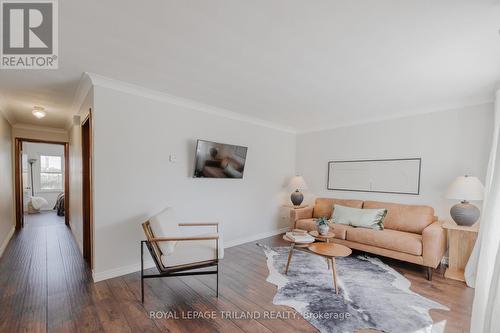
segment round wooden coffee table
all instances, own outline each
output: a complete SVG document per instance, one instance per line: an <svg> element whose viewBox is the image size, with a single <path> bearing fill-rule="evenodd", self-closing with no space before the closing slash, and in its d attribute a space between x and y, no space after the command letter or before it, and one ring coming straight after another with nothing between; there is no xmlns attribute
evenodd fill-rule
<svg viewBox="0 0 500 333"><path fill-rule="evenodd" d="M330 231L329 231L327 235L321 235L317 230L314 230L309 232L309 234L315 238L318 241L329 243L331 238L332 239L333 239L335 235L334 232ZM330 268L330 261L327 257L326 259L329 270Z"/></svg>
<svg viewBox="0 0 500 333"><path fill-rule="evenodd" d="M291 243L287 263L285 270L285 274L287 274L293 253L294 250L307 250L307 247L313 243L313 241L309 242L297 242L289 238L286 234L282 236L284 240Z"/></svg>
<svg viewBox="0 0 500 333"><path fill-rule="evenodd" d="M343 257L348 256L352 253L351 249L345 246L340 244L330 243L321 243L317 242L319 243L314 243L308 246L308 250L316 254L324 257L331 261L332 272L333 276L334 286L337 294L338 294L337 277L336 270L336 266L335 257Z"/></svg>
<svg viewBox="0 0 500 333"><path fill-rule="evenodd" d="M329 231L327 235L322 235L316 230L312 231L310 231L309 234L319 241L324 241L328 243L329 243L330 239L334 238L335 234L334 232L330 231Z"/></svg>

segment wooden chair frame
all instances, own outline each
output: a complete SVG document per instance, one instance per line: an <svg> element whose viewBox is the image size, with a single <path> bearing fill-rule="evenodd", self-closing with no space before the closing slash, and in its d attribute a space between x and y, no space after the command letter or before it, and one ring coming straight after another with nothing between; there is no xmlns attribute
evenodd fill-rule
<svg viewBox="0 0 500 333"><path fill-rule="evenodd" d="M142 224L143 229L146 235L147 240L142 240L140 245L141 249L141 300L144 304L144 279L181 276L202 275L207 275L216 274L216 298L219 294L219 239L218 232L219 230L218 223L180 223L177 225L182 227L201 226L216 226L217 234L213 235L203 236L173 237L166 237L156 238L151 229L150 222L148 221ZM162 253L158 245L159 242L170 241L200 241L202 240L215 240L216 244L216 259L190 263L181 265L171 266L164 266L161 257ZM158 274L144 274L144 245L146 245L158 271ZM208 267L215 267L215 270L204 271L191 271Z"/></svg>

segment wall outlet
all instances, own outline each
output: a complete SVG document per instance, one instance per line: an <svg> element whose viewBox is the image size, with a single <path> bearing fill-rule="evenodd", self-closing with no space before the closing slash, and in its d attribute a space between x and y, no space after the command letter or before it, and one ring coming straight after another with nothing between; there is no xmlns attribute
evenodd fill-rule
<svg viewBox="0 0 500 333"><path fill-rule="evenodd" d="M170 154L169 156L169 160L172 164L173 163L177 162L177 158L175 154Z"/></svg>

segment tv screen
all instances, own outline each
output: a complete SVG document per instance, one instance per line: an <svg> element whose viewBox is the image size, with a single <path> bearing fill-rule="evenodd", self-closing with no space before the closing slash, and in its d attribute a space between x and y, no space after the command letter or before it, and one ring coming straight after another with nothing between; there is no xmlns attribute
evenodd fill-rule
<svg viewBox="0 0 500 333"><path fill-rule="evenodd" d="M202 140L198 140L197 143L194 176L196 178L243 178L245 164L247 151L247 147L226 144Z"/></svg>

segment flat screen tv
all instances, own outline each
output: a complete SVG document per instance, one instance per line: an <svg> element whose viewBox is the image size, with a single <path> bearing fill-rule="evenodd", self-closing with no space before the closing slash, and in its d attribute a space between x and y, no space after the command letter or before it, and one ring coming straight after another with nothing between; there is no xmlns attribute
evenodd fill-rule
<svg viewBox="0 0 500 333"><path fill-rule="evenodd" d="M247 152L247 147L220 143L202 140L198 140L197 143L194 176L196 178L243 178L245 164Z"/></svg>

